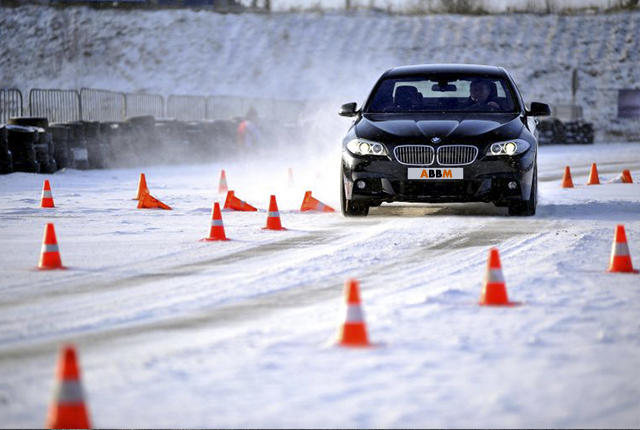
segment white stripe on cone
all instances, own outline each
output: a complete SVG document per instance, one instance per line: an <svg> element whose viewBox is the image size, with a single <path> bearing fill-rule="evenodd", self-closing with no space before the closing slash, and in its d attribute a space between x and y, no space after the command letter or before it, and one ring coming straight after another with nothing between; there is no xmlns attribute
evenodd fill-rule
<svg viewBox="0 0 640 430"><path fill-rule="evenodd" d="M41 252L59 252L59 248L57 244L44 244L43 243Z"/></svg>
<svg viewBox="0 0 640 430"><path fill-rule="evenodd" d="M363 313L360 305L349 305L347 306L345 322L363 322L364 320Z"/></svg>
<svg viewBox="0 0 640 430"><path fill-rule="evenodd" d="M54 398L60 403L76 403L84 401L84 394L82 386L80 381L64 381L57 385L54 390Z"/></svg>
<svg viewBox="0 0 640 430"><path fill-rule="evenodd" d="M492 269L487 271L486 275L485 280L488 283L503 283L505 282L503 274L501 269Z"/></svg>
<svg viewBox="0 0 640 430"><path fill-rule="evenodd" d="M613 246L612 247L612 252L614 256L629 256L630 254L628 246L628 243L624 242L614 242Z"/></svg>

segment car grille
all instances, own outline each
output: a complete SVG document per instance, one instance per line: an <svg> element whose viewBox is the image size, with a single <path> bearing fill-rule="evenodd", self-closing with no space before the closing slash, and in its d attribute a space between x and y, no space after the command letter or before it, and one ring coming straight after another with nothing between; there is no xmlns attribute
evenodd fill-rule
<svg viewBox="0 0 640 430"><path fill-rule="evenodd" d="M417 165L422 166L431 165L434 161L435 152L433 147L421 145L401 145L394 148L394 153L398 161L403 164L410 165Z"/></svg>
<svg viewBox="0 0 640 430"><path fill-rule="evenodd" d="M474 146L464 145L446 145L438 148L437 153L437 160L439 165L446 166L454 166L470 164L474 162L478 154L478 148Z"/></svg>

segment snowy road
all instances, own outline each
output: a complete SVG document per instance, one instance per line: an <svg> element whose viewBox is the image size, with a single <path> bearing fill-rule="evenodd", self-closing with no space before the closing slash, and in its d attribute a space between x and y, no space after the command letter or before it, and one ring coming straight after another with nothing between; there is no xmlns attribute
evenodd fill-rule
<svg viewBox="0 0 640 430"><path fill-rule="evenodd" d="M615 224L625 223L635 266L640 267L640 144L542 147L539 156L540 202L534 218L507 218L506 210L486 204L444 205L384 205L363 219L347 219L338 214L297 213L304 189L312 189L316 197L337 208L337 159L310 165L293 165L297 187L287 187L286 163L144 168L152 194L172 206L174 211L140 211L132 200L139 170L120 170L58 173L50 177L57 209L47 211L37 208L43 176L16 174L0 177L0 412L0 427L37 427L43 424L51 387L57 348L68 340L78 345L92 419L97 427L558 427L640 426L640 277L606 273ZM351 276L360 279L370 338L381 346L371 350L350 351L328 346L337 328L343 281ZM220 169L225 168L235 194L262 209L256 213L222 213L229 243L198 243L207 233L211 209ZM525 304L517 308L489 309L477 306L488 248L499 247L510 297ZM54 222L63 262L71 270L46 273L35 271L45 222ZM597 162L602 181L629 169L637 183L584 187L591 162ZM277 194L285 232L262 231L270 193ZM576 190L558 188L565 164L571 165Z"/></svg>

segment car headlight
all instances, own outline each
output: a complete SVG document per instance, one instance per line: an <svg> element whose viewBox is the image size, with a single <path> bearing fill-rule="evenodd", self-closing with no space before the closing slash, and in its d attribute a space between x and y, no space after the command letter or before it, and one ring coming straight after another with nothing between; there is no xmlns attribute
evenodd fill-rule
<svg viewBox="0 0 640 430"><path fill-rule="evenodd" d="M380 143L357 138L352 140L347 143L347 149L352 153L358 155L365 155L384 156L388 155L387 151L384 145Z"/></svg>
<svg viewBox="0 0 640 430"><path fill-rule="evenodd" d="M522 154L530 148L530 144L526 141L521 139L515 139L515 140L493 143L489 148L486 153L486 155L491 156L509 155L510 156Z"/></svg>

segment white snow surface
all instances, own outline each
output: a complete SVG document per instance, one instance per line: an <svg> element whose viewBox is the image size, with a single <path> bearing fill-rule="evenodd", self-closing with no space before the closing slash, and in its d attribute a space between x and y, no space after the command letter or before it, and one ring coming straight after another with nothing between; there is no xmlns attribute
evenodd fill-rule
<svg viewBox="0 0 640 430"><path fill-rule="evenodd" d="M173 211L138 210L133 199L140 170L64 171L49 176L16 173L0 177L0 427L42 427L52 389L58 348L67 341L77 344L90 413L95 427L390 427L640 427L640 275L607 273L615 224L625 224L632 260L640 267L640 143L541 147L539 155L540 198L537 215L530 218L506 217L506 210L489 204L419 205L395 204L374 208L366 219L343 218L340 214L298 213L304 190L311 189L319 200L338 208L337 157L294 163L276 161L148 167L144 170L152 194L173 207ZM359 278L368 332L376 348L351 350L332 345L339 325L343 282L350 277ZM226 169L230 189L261 210L254 213L222 212L229 242L198 242L207 235L212 202L224 200L216 191L221 168ZM519 307L491 308L478 306L489 247L499 247L510 299L522 302ZM41 272L36 270L44 224L54 222L65 271ZM276 194L285 231L263 231L271 193ZM51 179L56 208L47 210L38 207L43 178ZM591 162L597 162L603 185L584 186ZM565 164L571 165L575 189L561 189L559 185ZM605 183L630 168L635 184ZM292 166L296 184L288 186L287 169Z"/></svg>
<svg viewBox="0 0 640 430"><path fill-rule="evenodd" d="M640 126L637 119L617 119L618 90L638 88L640 75L640 11L587 15L500 14L484 16L445 15L394 16L383 13L366 12L349 14L330 12L311 13L229 14L187 10L131 11L25 6L0 9L0 87L17 87L24 92L26 109L28 91L33 88L79 89L85 87L127 92L146 92L162 94L225 95L303 100L321 100L330 102L334 113L342 103L363 101L380 75L389 68L409 64L440 63L466 63L502 66L511 72L526 102L539 101L555 105L570 105L572 100L571 83L573 69L578 69L579 86L575 102L584 108L585 120L595 123L599 140L640 140Z"/></svg>

